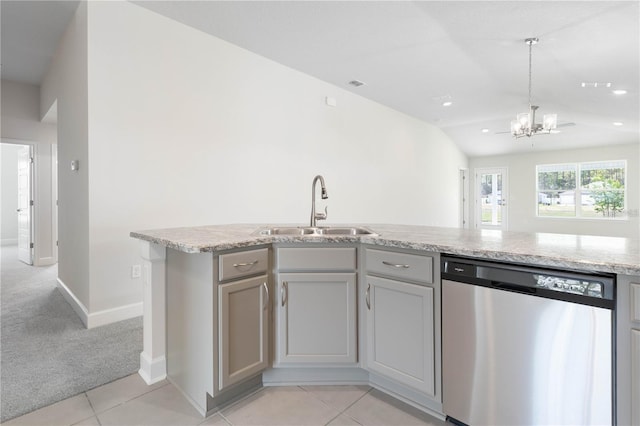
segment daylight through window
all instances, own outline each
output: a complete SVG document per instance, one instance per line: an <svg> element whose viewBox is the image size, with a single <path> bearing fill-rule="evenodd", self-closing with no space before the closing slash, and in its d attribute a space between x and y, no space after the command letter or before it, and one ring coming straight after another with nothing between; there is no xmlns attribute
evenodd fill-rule
<svg viewBox="0 0 640 426"><path fill-rule="evenodd" d="M544 217L601 218L609 219L622 218L626 217L625 198L626 160L545 165L536 166L537 180L537 216Z"/></svg>

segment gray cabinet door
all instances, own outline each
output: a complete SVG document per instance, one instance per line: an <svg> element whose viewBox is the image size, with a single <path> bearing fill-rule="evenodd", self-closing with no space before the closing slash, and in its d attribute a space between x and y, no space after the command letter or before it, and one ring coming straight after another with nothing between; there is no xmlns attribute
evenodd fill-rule
<svg viewBox="0 0 640 426"><path fill-rule="evenodd" d="M631 366L632 384L631 395L632 399L631 403L632 411L631 416L633 425L640 425L640 283L630 283L631 315L632 326L631 333Z"/></svg>
<svg viewBox="0 0 640 426"><path fill-rule="evenodd" d="M636 425L640 424L640 330L632 329L631 332L632 352L631 356L632 358L632 424Z"/></svg>
<svg viewBox="0 0 640 426"><path fill-rule="evenodd" d="M258 373L266 368L268 364L268 312L269 302L268 298L267 275L225 284L219 286L219 386L220 390Z"/></svg>
<svg viewBox="0 0 640 426"><path fill-rule="evenodd" d="M365 301L367 310L367 369L378 373L433 397L436 393L436 368L434 322L434 288L370 276L367 276Z"/></svg>
<svg viewBox="0 0 640 426"><path fill-rule="evenodd" d="M280 273L278 282L277 302L277 338L276 365L296 364L357 363L356 296L356 273Z"/></svg>

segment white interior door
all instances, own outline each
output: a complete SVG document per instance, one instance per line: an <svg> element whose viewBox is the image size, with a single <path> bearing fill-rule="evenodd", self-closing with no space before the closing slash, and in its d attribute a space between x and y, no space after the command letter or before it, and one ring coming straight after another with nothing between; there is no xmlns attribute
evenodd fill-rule
<svg viewBox="0 0 640 426"><path fill-rule="evenodd" d="M495 229L508 230L508 181L507 168L492 168L490 169L476 169L475 174L475 204L476 228L483 229Z"/></svg>
<svg viewBox="0 0 640 426"><path fill-rule="evenodd" d="M17 210L18 216L18 252L19 260L29 265L33 265L32 246L32 213L33 209L32 202L32 146L23 146L18 151L18 206Z"/></svg>

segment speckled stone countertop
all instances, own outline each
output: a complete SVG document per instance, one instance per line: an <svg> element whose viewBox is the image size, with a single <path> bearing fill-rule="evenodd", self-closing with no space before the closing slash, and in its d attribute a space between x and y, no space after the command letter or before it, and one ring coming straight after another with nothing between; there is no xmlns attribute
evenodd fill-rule
<svg viewBox="0 0 640 426"><path fill-rule="evenodd" d="M415 249L523 264L584 271L601 272L640 276L640 239L595 236L486 230L472 230L439 227L381 224L362 224L379 235L375 236L327 236L255 235L258 229L273 226L281 227L291 225L247 224L222 225L176 228L131 232L131 237L147 241L188 253L211 252L275 243L343 243L348 242L390 247ZM354 226L341 224L322 224L326 226Z"/></svg>

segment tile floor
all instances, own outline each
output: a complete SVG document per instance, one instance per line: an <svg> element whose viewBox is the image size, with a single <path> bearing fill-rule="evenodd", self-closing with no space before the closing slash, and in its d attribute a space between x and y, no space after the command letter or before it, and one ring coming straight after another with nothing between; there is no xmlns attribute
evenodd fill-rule
<svg viewBox="0 0 640 426"><path fill-rule="evenodd" d="M239 425L329 425L333 426L348 425L445 425L445 422L430 416L408 405L367 386L344 386L270 387L264 388L225 408L205 419L189 404L173 385L165 381L148 387L137 374L129 376L3 423L3 425L91 426L102 425L128 426L133 425L201 425L216 426Z"/></svg>

